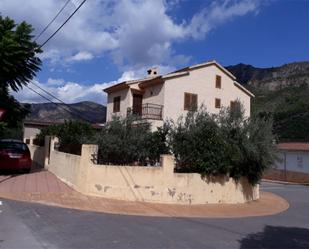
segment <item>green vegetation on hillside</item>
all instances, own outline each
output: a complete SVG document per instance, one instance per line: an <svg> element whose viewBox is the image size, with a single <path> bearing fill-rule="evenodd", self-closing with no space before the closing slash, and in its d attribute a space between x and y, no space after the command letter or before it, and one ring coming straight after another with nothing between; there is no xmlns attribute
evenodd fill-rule
<svg viewBox="0 0 309 249"><path fill-rule="evenodd" d="M288 87L275 91L264 91L252 90L256 95L252 102L252 113L263 112L269 112L273 114L274 122L274 132L280 142L300 141L299 142L305 141L309 142L309 87L305 84L299 87Z"/></svg>

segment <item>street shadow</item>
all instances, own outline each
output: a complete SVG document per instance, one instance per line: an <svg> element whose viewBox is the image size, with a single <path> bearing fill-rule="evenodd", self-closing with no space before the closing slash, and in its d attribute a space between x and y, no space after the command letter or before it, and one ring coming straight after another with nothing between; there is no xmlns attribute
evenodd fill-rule
<svg viewBox="0 0 309 249"><path fill-rule="evenodd" d="M2 179L0 180L0 184L5 182L19 175L16 171L17 170L13 171L15 170L5 170L1 169L0 172L0 176L2 176Z"/></svg>
<svg viewBox="0 0 309 249"><path fill-rule="evenodd" d="M262 232L255 233L247 235L246 237L240 240L240 245L241 243L240 249L289 249L309 248L309 229L304 228L290 227L266 226Z"/></svg>

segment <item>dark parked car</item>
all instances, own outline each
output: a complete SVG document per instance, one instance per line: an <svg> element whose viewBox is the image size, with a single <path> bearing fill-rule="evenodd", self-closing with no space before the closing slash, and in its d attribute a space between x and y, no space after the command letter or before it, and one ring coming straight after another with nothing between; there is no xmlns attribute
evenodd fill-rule
<svg viewBox="0 0 309 249"><path fill-rule="evenodd" d="M17 140L4 139L0 140L0 170L16 170L21 171L26 173L30 172L32 163L30 152L28 147L27 144L23 143L24 142Z"/></svg>

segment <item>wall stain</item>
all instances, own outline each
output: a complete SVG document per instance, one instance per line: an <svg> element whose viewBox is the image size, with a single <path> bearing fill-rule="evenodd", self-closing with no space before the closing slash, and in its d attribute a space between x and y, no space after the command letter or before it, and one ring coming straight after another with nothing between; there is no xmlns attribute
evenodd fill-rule
<svg viewBox="0 0 309 249"><path fill-rule="evenodd" d="M152 190L153 191L149 191L151 192L151 196L158 195L161 193L157 192L156 192Z"/></svg>
<svg viewBox="0 0 309 249"><path fill-rule="evenodd" d="M176 193L176 189L174 188L171 190L169 187L168 189L168 193L171 197L172 195L172 199Z"/></svg>
<svg viewBox="0 0 309 249"><path fill-rule="evenodd" d="M177 197L177 201L182 202L189 202L189 204L191 204L193 199L191 194L187 194L187 193L182 192L178 194Z"/></svg>
<svg viewBox="0 0 309 249"><path fill-rule="evenodd" d="M99 191L103 190L102 189L102 186L99 184L95 184L95 188Z"/></svg>
<svg viewBox="0 0 309 249"><path fill-rule="evenodd" d="M104 192L105 192L110 188L112 187L109 186L105 186L104 188Z"/></svg>

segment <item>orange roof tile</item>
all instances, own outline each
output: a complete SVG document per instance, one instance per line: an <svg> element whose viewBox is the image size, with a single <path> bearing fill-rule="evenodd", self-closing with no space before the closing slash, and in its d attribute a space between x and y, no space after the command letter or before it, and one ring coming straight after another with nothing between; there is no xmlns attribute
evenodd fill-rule
<svg viewBox="0 0 309 249"><path fill-rule="evenodd" d="M309 143L296 143L292 142L294 143L280 143L278 144L278 148L279 150L283 150L300 151L308 151L309 153Z"/></svg>

